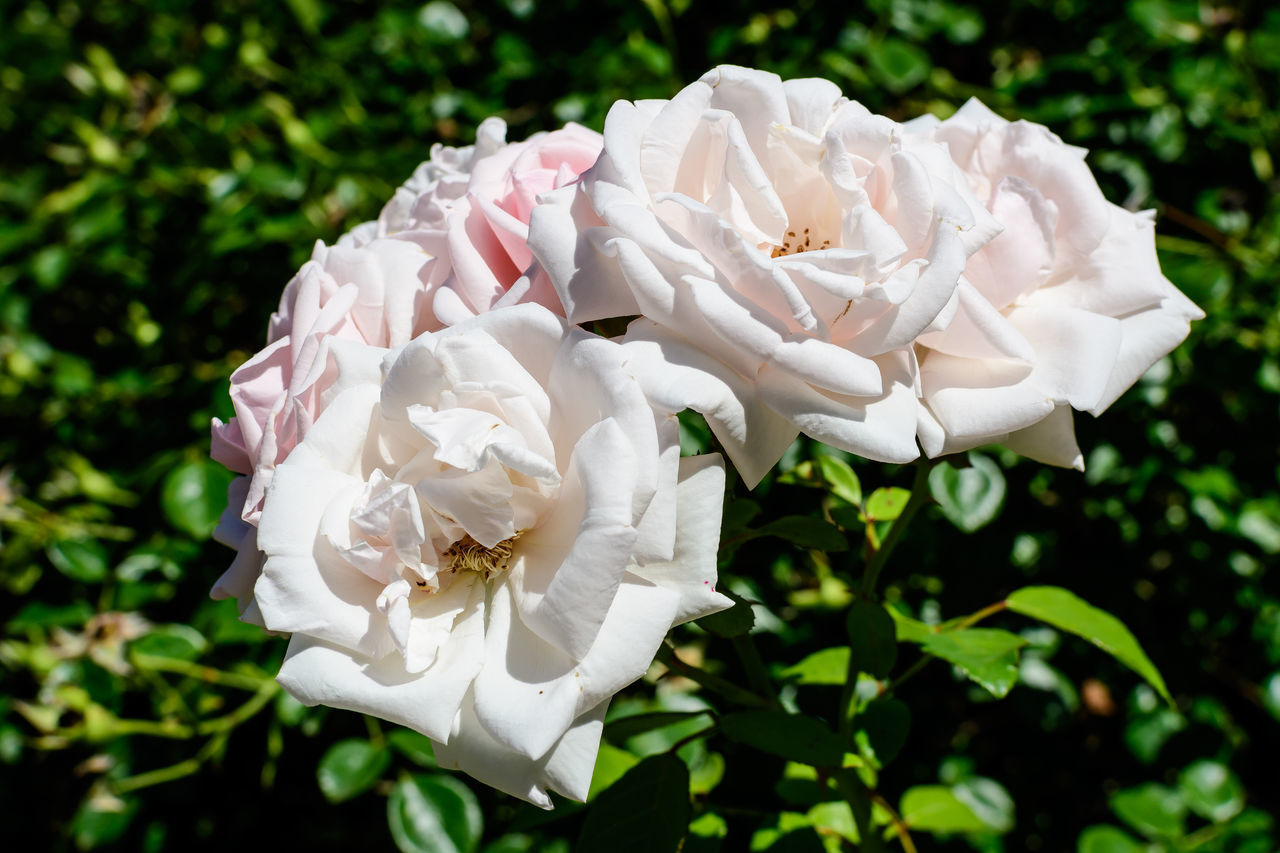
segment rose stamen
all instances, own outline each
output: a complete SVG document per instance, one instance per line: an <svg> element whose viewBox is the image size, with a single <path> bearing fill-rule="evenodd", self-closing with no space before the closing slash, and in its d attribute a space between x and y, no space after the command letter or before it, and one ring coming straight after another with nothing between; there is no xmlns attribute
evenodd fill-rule
<svg viewBox="0 0 1280 853"><path fill-rule="evenodd" d="M465 570L481 573L487 581L494 573L508 570L513 553L513 544L523 530L514 536L500 542L491 548L487 548L476 541L470 535L465 535L443 552L443 556L449 559L449 573Z"/></svg>
<svg viewBox="0 0 1280 853"><path fill-rule="evenodd" d="M794 231L787 231L781 246L773 246L771 253L771 259L816 250L824 250L832 247L829 239L821 241L820 245L815 246L816 237L810 234L810 228L804 228L800 234Z"/></svg>

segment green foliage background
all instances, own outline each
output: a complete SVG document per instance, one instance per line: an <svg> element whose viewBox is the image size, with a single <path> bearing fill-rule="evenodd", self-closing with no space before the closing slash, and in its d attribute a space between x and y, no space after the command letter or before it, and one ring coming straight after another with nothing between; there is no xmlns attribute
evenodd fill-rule
<svg viewBox="0 0 1280 853"><path fill-rule="evenodd" d="M1123 619L1162 671L1178 706L1169 710L1132 673L1082 642L1041 629L1026 632L1019 686L1001 703L937 665L901 688L912 714L910 737L880 785L895 796L914 785L994 779L1017 803L1006 827L916 840L921 849L1128 851L1143 835L1172 850L1272 850L1280 798L1280 489L1280 310L1277 305L1280 252L1280 10L1258 2L1027 0L988 5L937 0L879 0L858 4L595 0L471 2L59 2L0 0L0 622L0 791L7 815L0 836L7 849L201 849L248 839L306 849L390 848L398 814L426 800L472 808L446 776L412 790L395 781L431 762L413 738L352 714L301 709L270 687L284 644L236 622L234 607L205 599L231 553L209 540L230 476L206 460L210 416L230 416L225 377L260 346L282 287L318 238L327 241L375 213L435 142L466 144L484 116L503 115L514 139L573 120L598 128L615 98L667 97L717 62L836 80L849 96L896 118L948 113L974 95L1005 115L1036 120L1091 151L1090 163L1112 201L1159 211L1159 249L1166 274L1208 312L1186 343L1098 421L1078 420L1087 474L1049 469L993 450L1008 488L996 523L965 534L931 507L915 523L886 573L886 601L929 622L974 611L1029 583L1063 585ZM822 558L775 537L736 552L724 573L731 586L774 607L757 615L757 645L777 675L812 651L840 644L855 549ZM846 843L817 817L788 825L772 783L781 770L717 740L727 772L696 804L729 815L722 850L763 849L790 826L818 826L828 850ZM566 806L548 816L476 786L487 850L563 850L578 836L584 812ZM819 493L794 476L767 480L751 497L766 518L822 512ZM682 636L742 683L729 642L692 631ZM852 461L866 486L910 486L911 473ZM652 709L654 686L640 684L618 705ZM795 467L817 451L801 442L785 462ZM831 688L794 687L800 707ZM137 785L112 795L105 779ZM616 750L649 752L633 737Z"/></svg>

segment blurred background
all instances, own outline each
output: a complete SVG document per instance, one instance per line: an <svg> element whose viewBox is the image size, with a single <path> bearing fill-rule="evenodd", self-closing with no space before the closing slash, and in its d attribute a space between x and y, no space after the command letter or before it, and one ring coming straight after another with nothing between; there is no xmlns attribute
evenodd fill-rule
<svg viewBox="0 0 1280 853"><path fill-rule="evenodd" d="M0 845L12 850L203 849L237 842L311 849L415 849L402 824L413 810L397 780L432 767L420 738L350 713L301 708L272 686L285 641L236 622L234 604L206 598L232 553L209 540L231 475L207 459L209 418L230 416L227 375L261 346L281 289L312 248L375 214L435 143L468 144L483 117L502 115L512 140L574 120L598 129L615 98L669 97L717 62L834 79L849 96L896 119L950 112L975 95L1004 116L1039 121L1081 147L1109 198L1131 209L1156 208L1164 272L1208 313L1188 339L1099 420L1077 417L1087 473L1051 469L993 450L1008 485L998 521L968 536L930 509L915 524L887 573L887 599L928 620L968 613L1027 583L1063 585L1125 620L1161 670L1178 704L1174 711L1106 655L1046 629L1029 631L1019 687L999 704L937 665L902 688L913 713L910 739L881 786L989 779L990 831L917 841L921 849L1042 850L1273 850L1280 807L1280 307L1280 9L1264 2L1029 0L987 4L931 0L873 0L864 4L592 0L211 2L0 0L0 645ZM840 576L779 541L737 555L726 574L775 608L756 622L765 659L782 667L842 637ZM467 849L568 851L582 819L571 806L547 815L476 785L471 794L449 781L435 792L466 818ZM777 824L778 793L757 787L729 749L702 801L733 817L722 850L767 849L757 829ZM769 480L751 497L770 517L817 505L814 490ZM853 462L864 483L910 485L910 471ZM653 707L655 687L644 682L618 700L622 707ZM731 656L708 640L705 652L735 678Z"/></svg>

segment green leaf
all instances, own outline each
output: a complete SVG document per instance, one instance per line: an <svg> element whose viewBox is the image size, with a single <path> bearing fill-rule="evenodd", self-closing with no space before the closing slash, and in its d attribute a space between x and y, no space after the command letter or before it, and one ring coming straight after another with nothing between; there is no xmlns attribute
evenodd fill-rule
<svg viewBox="0 0 1280 853"><path fill-rule="evenodd" d="M216 527L220 515L227 505L227 488L234 476L231 472L211 460L200 460L185 463L170 471L163 483L161 491L161 505L165 515L171 524L198 540L207 539Z"/></svg>
<svg viewBox="0 0 1280 853"><path fill-rule="evenodd" d="M1154 712L1131 718L1124 728L1124 739L1130 750L1139 761L1149 765L1155 760L1164 744L1175 734L1186 728L1187 723L1184 717L1177 711L1167 707L1158 707Z"/></svg>
<svg viewBox="0 0 1280 853"><path fill-rule="evenodd" d="M728 714L720 718L720 727L727 738L767 753L801 763L817 766L837 766L842 762L844 750L840 738L824 723L816 718L774 710L753 710Z"/></svg>
<svg viewBox="0 0 1280 853"><path fill-rule="evenodd" d="M12 631L23 631L33 627L64 626L82 626L94 613L93 608L83 601L77 601L73 603L55 605L37 601L26 603L8 623L7 627Z"/></svg>
<svg viewBox="0 0 1280 853"><path fill-rule="evenodd" d="M797 515L780 518L758 529L757 534L776 536L803 548L834 552L848 550L848 542L835 526L821 518Z"/></svg>
<svg viewBox="0 0 1280 853"><path fill-rule="evenodd" d="M132 799L122 801L111 798L95 797L91 794L82 804L75 814L71 826L76 846L80 850L88 850L105 845L119 838L128 828L137 810L138 802Z"/></svg>
<svg viewBox="0 0 1280 853"><path fill-rule="evenodd" d="M64 575L73 580L85 583L95 583L100 581L106 576L108 569L108 559L106 549L97 541L90 539L58 540L49 545L46 552L51 563Z"/></svg>
<svg viewBox="0 0 1280 853"><path fill-rule="evenodd" d="M872 521L892 521L897 519L909 501L911 493L906 489L895 487L877 488L868 498L864 507L864 512L867 518Z"/></svg>
<svg viewBox="0 0 1280 853"><path fill-rule="evenodd" d="M862 491L859 479L854 471L844 460L837 457L821 454L816 457L821 474L833 494L845 501L855 506L862 505Z"/></svg>
<svg viewBox="0 0 1280 853"><path fill-rule="evenodd" d="M960 800L949 787L938 785L914 786L905 792L900 802L899 813L904 822L912 829L943 833L962 833L987 831L988 827L968 806Z"/></svg>
<svg viewBox="0 0 1280 853"><path fill-rule="evenodd" d="M630 715L609 721L604 728L604 737L616 744L621 744L631 737L657 729L685 722L693 718L705 715L708 711L697 710L693 711L665 711Z"/></svg>
<svg viewBox="0 0 1280 853"><path fill-rule="evenodd" d="M885 87L895 94L903 93L920 83L928 76L931 66L929 54L917 45L897 38L886 38L882 41L870 43L867 49L867 63Z"/></svg>
<svg viewBox="0 0 1280 853"><path fill-rule="evenodd" d="M603 740L599 747L587 797L587 802L591 802L601 793L621 778L640 761L638 757Z"/></svg>
<svg viewBox="0 0 1280 853"><path fill-rule="evenodd" d="M688 770L684 762L674 754L664 753L644 759L598 796L587 811L575 848L580 853L607 851L611 853L676 853L684 836L690 814Z"/></svg>
<svg viewBox="0 0 1280 853"><path fill-rule="evenodd" d="M1026 644L1026 640L1012 633L997 629L970 628L932 634L921 643L923 649L957 666L971 679L998 698L1003 698L1017 681L1018 671L1018 650Z"/></svg>
<svg viewBox="0 0 1280 853"><path fill-rule="evenodd" d="M1109 825L1098 825L1087 828L1080 836L1077 843L1077 853L1143 853L1146 849L1146 845L1142 844L1120 829Z"/></svg>
<svg viewBox="0 0 1280 853"><path fill-rule="evenodd" d="M882 767L892 762L897 756L906 742L910 727L911 717L909 708L905 702L895 698L882 697L869 702L854 719L854 725L864 731L875 753L875 758Z"/></svg>
<svg viewBox="0 0 1280 853"><path fill-rule="evenodd" d="M781 674L784 678L793 679L797 684L818 685L843 685L847 679L850 654L850 647L832 647L810 654L794 665L783 670Z"/></svg>
<svg viewBox="0 0 1280 853"><path fill-rule="evenodd" d="M317 778L321 791L330 802L337 803L350 799L373 786L390 765L390 753L384 748L376 747L365 739L347 739L339 742L330 747L321 758L317 767Z"/></svg>
<svg viewBox="0 0 1280 853"><path fill-rule="evenodd" d="M993 831L1003 834L1011 831L1015 824L1015 807L1013 799L1005 788L993 779L979 776L970 776L957 783L953 788L956 798L969 807L971 811Z"/></svg>
<svg viewBox="0 0 1280 853"><path fill-rule="evenodd" d="M886 678L896 661L897 645L894 621L883 607L865 599L854 599L849 608L846 619L846 627L849 637L853 667L876 678Z"/></svg>
<svg viewBox="0 0 1280 853"><path fill-rule="evenodd" d="M395 728L385 736L390 746L410 761L419 766L434 769L438 768L433 749L430 739L418 732L405 728Z"/></svg>
<svg viewBox="0 0 1280 853"><path fill-rule="evenodd" d="M930 493L948 520L965 533L971 533L988 524L998 516L1006 494L1006 484L1002 470L992 459L976 453L969 453L970 467L956 468L946 462L939 464L929 474Z"/></svg>
<svg viewBox="0 0 1280 853"><path fill-rule="evenodd" d="M897 641L902 642L920 643L935 632L930 625L901 613L892 607L885 607L894 622Z"/></svg>
<svg viewBox="0 0 1280 853"><path fill-rule="evenodd" d="M1106 612L1089 604L1069 591L1058 587L1039 586L1020 589L1008 597L1006 602L1010 610L1045 622L1060 629L1080 636L1112 655L1144 678L1172 706L1173 701L1160 674L1129 630L1118 619Z"/></svg>
<svg viewBox="0 0 1280 853"><path fill-rule="evenodd" d="M1230 819L1243 810L1245 803L1245 791L1238 777L1225 765L1215 761L1199 760L1186 767L1179 776L1178 784L1184 800L1192 812L1212 822L1219 823Z"/></svg>
<svg viewBox="0 0 1280 853"><path fill-rule="evenodd" d="M754 627L755 620L751 604L726 587L718 590L734 602L731 608L704 616L695 621L698 626L711 633L721 637L729 638L746 634Z"/></svg>
<svg viewBox="0 0 1280 853"><path fill-rule="evenodd" d="M483 831L483 815L474 795L466 785L452 776L416 774L398 782L393 788L387 804L388 823L395 844L402 853L469 853L477 847Z"/></svg>
<svg viewBox="0 0 1280 853"><path fill-rule="evenodd" d="M1183 835L1186 810L1186 804L1178 791L1155 783L1147 783L1120 791L1111 798L1110 805L1114 813L1129 826L1146 836L1166 839L1179 838Z"/></svg>
<svg viewBox="0 0 1280 853"><path fill-rule="evenodd" d="M130 650L136 653L158 657L185 660L195 660L208 646L208 642L196 629L184 624L176 623L158 627L130 644Z"/></svg>

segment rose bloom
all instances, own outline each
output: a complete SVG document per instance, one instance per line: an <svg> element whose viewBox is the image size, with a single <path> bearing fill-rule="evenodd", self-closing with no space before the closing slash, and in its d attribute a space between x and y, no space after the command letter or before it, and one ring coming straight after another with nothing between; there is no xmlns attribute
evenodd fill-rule
<svg viewBox="0 0 1280 853"><path fill-rule="evenodd" d="M973 195L942 144L908 135L902 126L844 98L832 82L817 79L783 80L767 72L729 66L715 69L668 101L618 102L607 116L602 157L578 184L548 193L531 217L529 244L554 285L571 322L639 314L648 319L632 327L630 339L647 342L650 355L703 375L699 393L686 401L703 413L749 485L760 480L799 432L878 461L906 462L918 456L915 339L946 324L948 307L968 258L1000 229Z"/></svg>
<svg viewBox="0 0 1280 853"><path fill-rule="evenodd" d="M718 456L680 458L676 416L653 408L641 382L631 374L629 348L573 328L539 305L497 309L390 351L336 341L331 348L334 377L323 412L271 479L257 536L267 560L253 592L267 629L293 634L278 681L299 701L362 711L411 727L433 740L440 764L547 808L549 788L580 800L587 795L607 703L614 692L644 674L670 627L731 604L714 589L724 475Z"/></svg>
<svg viewBox="0 0 1280 853"><path fill-rule="evenodd" d="M531 260L525 243L528 219L538 193L571 182L594 161L602 142L600 135L575 124L513 144L505 143L506 126L492 117L481 124L475 145L457 148L434 145L431 156L397 192L376 221L358 226L331 247L318 242L311 259L286 286L278 310L270 320L267 347L232 374L230 391L236 416L226 425L214 419L211 455L232 470L248 476L231 484L228 509L214 538L238 550L237 558L213 588L214 597L237 597L243 618L259 622L250 594L261 563L254 532L266 487L275 469L307 432L322 408L324 392L334 379L326 357L331 340L341 339L381 347L398 347L417 336L501 305L537 300L560 311L550 286L536 287L520 275Z"/></svg>
<svg viewBox="0 0 1280 853"><path fill-rule="evenodd" d="M956 313L947 328L920 336L918 349L923 403L918 437L930 457L997 441L1040 462L1083 468L1074 436L1072 408L1099 415L1158 360L1187 336L1190 322L1204 315L1161 274L1156 254L1151 212L1133 213L1106 201L1084 160L1085 150L1067 145L1042 125L1004 120L974 99L945 122L928 117L912 122L912 132L945 144L974 192L1005 229L970 259L955 297Z"/></svg>

